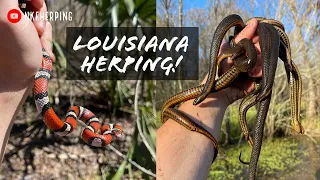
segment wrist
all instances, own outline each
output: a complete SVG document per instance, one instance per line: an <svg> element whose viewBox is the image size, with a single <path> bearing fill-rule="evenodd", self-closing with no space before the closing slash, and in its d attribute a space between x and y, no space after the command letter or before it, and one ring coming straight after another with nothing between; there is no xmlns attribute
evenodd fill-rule
<svg viewBox="0 0 320 180"><path fill-rule="evenodd" d="M213 135L216 140L218 141L222 122L225 111L229 104L229 103L224 92L220 91L219 92L213 93L208 96L205 100L198 105L193 105L193 99L185 102L181 105L179 109L184 112L190 117L198 124L208 131L209 133Z"/></svg>

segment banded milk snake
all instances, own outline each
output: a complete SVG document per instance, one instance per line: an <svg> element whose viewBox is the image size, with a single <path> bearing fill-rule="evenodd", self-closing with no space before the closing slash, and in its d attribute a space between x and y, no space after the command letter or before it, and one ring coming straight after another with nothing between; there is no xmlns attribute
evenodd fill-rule
<svg viewBox="0 0 320 180"><path fill-rule="evenodd" d="M89 110L83 107L79 106L74 106L69 109L66 115L65 121L62 121L56 114L50 104L48 94L48 82L51 76L52 68L52 61L47 53L43 47L42 52L43 52L42 65L39 71L36 73L34 81L34 91L35 103L37 107L38 112L42 114L44 122L50 130L61 136L65 136L70 133L76 128L77 124L77 118L83 122L87 125L84 129L81 134L83 140L88 144L92 146L98 147L102 147L108 145L112 141L113 137L119 137L122 133L122 126L115 124L105 124L101 126L97 117ZM100 130L100 134L96 133Z"/></svg>

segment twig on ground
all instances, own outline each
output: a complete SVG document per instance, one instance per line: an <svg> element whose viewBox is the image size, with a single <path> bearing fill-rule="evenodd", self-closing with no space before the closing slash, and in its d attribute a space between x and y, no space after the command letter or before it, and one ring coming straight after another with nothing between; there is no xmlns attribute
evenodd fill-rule
<svg viewBox="0 0 320 180"><path fill-rule="evenodd" d="M152 172L139 165L139 164L134 161L133 161L127 157L127 156L123 154L113 146L109 144L108 147L110 149L114 152L119 156L123 158L123 159L127 161L139 169L143 172L151 176L156 177L156 175Z"/></svg>

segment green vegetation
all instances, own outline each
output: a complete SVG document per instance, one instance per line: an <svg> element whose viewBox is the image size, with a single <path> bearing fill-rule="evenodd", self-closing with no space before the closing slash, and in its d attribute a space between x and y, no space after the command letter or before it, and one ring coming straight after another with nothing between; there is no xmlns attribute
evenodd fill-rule
<svg viewBox="0 0 320 180"><path fill-rule="evenodd" d="M303 163L302 158L308 154L300 152L298 143L294 142L290 139L280 138L282 139L269 140L264 142L259 160L258 173L264 176L267 175L271 176L276 173L282 171L287 171ZM245 162L250 161L251 150L249 144L243 144L236 148L235 149L234 145L228 146L224 148L220 155L212 166L209 175L209 179L233 179L243 177L247 175L248 165L245 165L239 162L238 158L241 151L242 153L242 158Z"/></svg>
<svg viewBox="0 0 320 180"><path fill-rule="evenodd" d="M14 125L7 150L6 159L8 166L22 163L21 167L13 167L7 174L25 171L21 179L29 173L36 174L42 166L46 168L43 174L53 171L53 167L64 165L55 154L66 154L78 150L80 154L89 155L84 158L76 157L73 163L63 170L71 169L71 174L78 178L86 179L85 174L92 179L153 179L152 175L148 174L129 161L133 161L149 172L156 173L156 164L154 156L156 149L156 129L161 126L160 117L160 109L166 98L184 89L197 86L208 71L209 53L212 38L215 27L222 18L231 13L237 13L246 19L253 16L255 6L252 0L244 5L238 1L209 1L201 7L184 10L181 22L182 26L190 26L199 27L200 37L199 41L200 57L199 81L153 81L149 80L129 81L118 81L114 79L106 81L66 81L65 32L66 26L73 27L131 27L163 26L178 26L178 1L162 1L156 6L156 0L74 0L66 3L62 1L56 1L55 10L69 10L75 13L75 20L69 24L51 22L54 28L53 43L53 48L56 59L54 64L53 77L50 83L49 92L50 100L58 114L63 117L67 108L73 103L94 108L95 115L105 121L120 122L130 127L125 131L125 140L112 144L123 153L123 158L118 155L113 159L108 156L113 153L109 148L103 150L103 158L98 158L89 154L97 155L99 150L89 148L85 145L78 142L79 137L62 138L54 135L43 124L35 109L32 94L28 99L18 117L19 122ZM310 179L315 177L312 173L318 170L320 162L320 147L315 145L318 139L312 139L320 136L320 102L319 79L320 79L318 46L315 42L319 42L319 26L314 19L319 16L319 3L315 4L303 1L279 1L270 0L269 5L257 3L265 9L264 17L273 18L283 21L286 27L292 47L292 56L301 72L303 80L303 89L301 110L302 122L309 136L287 138L294 133L290 127L290 105L288 84L282 63L279 63L274 86L272 99L265 127L265 136L259 161L258 177L278 177L285 173L293 176L307 164L310 176L299 179ZM220 144L222 149L209 174L209 179L247 179L248 166L240 163L238 158L241 151L243 161L250 161L251 148L245 141L240 128L238 111L239 101L228 108L222 127ZM256 107L252 107L247 113L247 122L251 137L255 121ZM51 154L51 165L41 159L37 165L34 161L39 157L35 152L46 155ZM83 168L89 171L94 171L94 175L87 173L81 174L82 169L73 169L79 166L78 159L87 164ZM57 173L61 179L65 178L74 179L66 175L62 175ZM300 8L291 8L289 2ZM64 150L71 146L77 150ZM91 158L95 162L87 163ZM169 6L162 7L164 3Z"/></svg>

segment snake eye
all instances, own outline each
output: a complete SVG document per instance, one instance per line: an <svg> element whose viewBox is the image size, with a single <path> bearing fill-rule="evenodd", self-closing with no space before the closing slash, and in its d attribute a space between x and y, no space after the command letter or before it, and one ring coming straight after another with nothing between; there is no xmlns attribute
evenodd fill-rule
<svg viewBox="0 0 320 180"><path fill-rule="evenodd" d="M122 128L114 127L116 128L114 128L111 130L112 134L118 137L121 136L123 131L122 132Z"/></svg>

